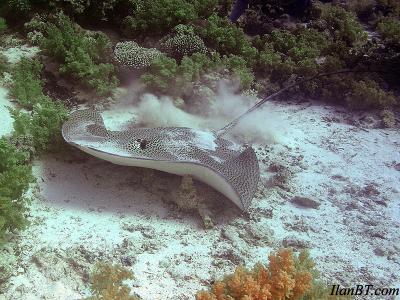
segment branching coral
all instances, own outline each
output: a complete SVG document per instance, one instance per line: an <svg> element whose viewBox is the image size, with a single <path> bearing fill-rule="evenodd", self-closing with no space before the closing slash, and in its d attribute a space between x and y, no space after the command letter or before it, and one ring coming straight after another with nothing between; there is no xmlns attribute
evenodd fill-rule
<svg viewBox="0 0 400 300"><path fill-rule="evenodd" d="M117 61L123 65L131 67L138 69L150 66L154 60L162 55L160 51L154 48L146 48L142 47L133 41L128 41L124 42L120 42L116 44L114 52Z"/></svg>
<svg viewBox="0 0 400 300"><path fill-rule="evenodd" d="M212 14L207 20L205 27L197 27L197 32L204 40L208 46L213 48L223 55L228 55L232 54L239 55L245 58L248 66L251 67L255 64L258 52L256 48L252 46L251 42L247 38L242 29L238 28L227 19L221 18L217 14Z"/></svg>
<svg viewBox="0 0 400 300"><path fill-rule="evenodd" d="M386 92L385 90L381 89L377 82L372 80L363 80L361 81L354 81L352 84L352 88L351 92L347 95L346 100L349 107L356 110L358 109L373 108L379 108L390 107L396 104L397 100L392 92Z"/></svg>
<svg viewBox="0 0 400 300"><path fill-rule="evenodd" d="M163 50L170 55L179 58L183 57L185 55L190 55L197 52L200 53L205 53L207 49L203 41L199 36L195 34L193 28L181 24L176 26L174 30L175 32L167 36L160 41L160 44Z"/></svg>
<svg viewBox="0 0 400 300"><path fill-rule="evenodd" d="M0 138L0 246L2 243L6 233L12 231L24 228L27 224L25 217L26 207L26 202L22 195L27 191L30 182L34 182L34 177L32 176L31 167L24 164L27 154L22 151L17 150L15 146L10 143L4 138Z"/></svg>
<svg viewBox="0 0 400 300"><path fill-rule="evenodd" d="M0 17L0 34L5 30L7 29L7 25L6 24L5 19Z"/></svg>
<svg viewBox="0 0 400 300"><path fill-rule="evenodd" d="M24 112L19 110L11 109L11 113L14 118L14 136L16 137L20 135L32 137L35 151L41 152L45 150L49 150L61 144L61 136L59 131L62 123L67 118L67 110L63 104L54 101L43 93L42 88L43 83L40 76L43 66L39 61L23 58L15 67L13 73L13 84L11 88L11 93L13 96L22 107L33 110L30 112Z"/></svg>
<svg viewBox="0 0 400 300"><path fill-rule="evenodd" d="M48 18L46 22L39 18L27 25L26 28L34 28L34 37L43 49L61 63L60 71L70 75L84 84L89 87L94 88L99 95L107 95L117 85L118 81L115 75L115 69L113 65L109 63L112 54L110 41L105 34L101 33L86 31L76 24L67 16L61 13L59 13Z"/></svg>
<svg viewBox="0 0 400 300"><path fill-rule="evenodd" d="M17 101L20 105L26 108L31 109L33 106L35 104L45 97L42 91L42 86L43 84L40 78L40 74L42 70L43 66L38 60L23 58L15 65L12 73L13 79L13 83L11 87L11 94Z"/></svg>
<svg viewBox="0 0 400 300"><path fill-rule="evenodd" d="M144 0L132 0L133 8L133 15L129 16L124 19L125 31L129 36L131 32L135 34L152 33L161 34L166 32L178 24L184 24L190 21L195 20L198 16L194 6L189 1L183 0L156 0L152 1Z"/></svg>
<svg viewBox="0 0 400 300"><path fill-rule="evenodd" d="M392 44L398 46L396 47L400 47L400 21L394 18L386 17L388 18L383 18L378 24L377 29L384 39L386 43Z"/></svg>
<svg viewBox="0 0 400 300"><path fill-rule="evenodd" d="M290 300L301 299L306 293L312 289L312 274L314 265L309 263L308 255L305 252L298 257L294 256L291 250L287 249L283 249L274 254L269 255L269 266L267 267L260 263L255 266L252 270L248 270L242 267L238 267L233 275L226 276L223 281L218 281L214 284L209 292L203 291L199 292L196 296L196 300L240 300L244 299L249 300Z"/></svg>

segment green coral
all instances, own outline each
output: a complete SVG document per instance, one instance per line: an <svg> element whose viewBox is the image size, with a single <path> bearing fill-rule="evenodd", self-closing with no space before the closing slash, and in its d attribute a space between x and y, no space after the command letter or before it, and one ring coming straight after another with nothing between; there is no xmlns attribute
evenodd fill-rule
<svg viewBox="0 0 400 300"><path fill-rule="evenodd" d="M241 56L246 59L248 67L252 67L256 62L258 53L257 48L253 47L249 39L245 35L242 29L238 28L227 19L219 17L218 15L214 13L207 20L207 24L203 27L197 27L197 31L209 47L214 49L222 55L228 55L232 54Z"/></svg>
<svg viewBox="0 0 400 300"><path fill-rule="evenodd" d="M292 33L285 30L275 30L270 34L265 36L264 46L260 52L258 70L262 73L271 75L273 80L280 82L284 81L290 78L292 74L304 76L311 76L316 74L320 68L318 64L317 59L323 55L329 45L329 42L324 34L314 29L299 29Z"/></svg>
<svg viewBox="0 0 400 300"><path fill-rule="evenodd" d="M186 55L186 56L190 55L194 53L206 53L207 49L203 40L199 36L194 33L194 28L180 24L175 28L173 33L163 38L160 42L161 47L165 52L174 57L181 58Z"/></svg>
<svg viewBox="0 0 400 300"><path fill-rule="evenodd" d="M377 30L385 41L386 43L395 45L400 47L400 21L397 19L389 17L388 17L381 19L377 26Z"/></svg>
<svg viewBox="0 0 400 300"><path fill-rule="evenodd" d="M40 76L43 66L38 60L23 58L17 64L13 71L13 84L11 87L11 94L17 101L19 105L32 111L25 112L15 109L10 109L11 113L14 118L14 137L23 136L31 136L33 140L32 145L38 153L48 150L53 149L61 144L61 139L60 130L62 122L67 118L67 111L64 105L58 102L54 102L50 97L44 95L42 89L42 83Z"/></svg>
<svg viewBox="0 0 400 300"><path fill-rule="evenodd" d="M4 242L6 234L18 230L23 229L28 223L25 217L26 207L26 199L23 198L23 194L27 191L29 184L34 181L30 166L24 164L27 154L21 151L18 151L16 147L10 143L3 137L0 140L0 244Z"/></svg>
<svg viewBox="0 0 400 300"><path fill-rule="evenodd" d="M218 53L214 53L210 56L203 53L195 53L190 56L184 56L179 65L176 60L172 58L164 56L155 60L146 73L142 75L141 80L151 89L162 93L179 97L186 93L190 95L190 91L194 82L201 81L202 76L213 71L221 71L226 70L239 79L242 89L248 89L253 82L255 77L251 69L247 67L246 60L239 56L233 55L221 57Z"/></svg>
<svg viewBox="0 0 400 300"><path fill-rule="evenodd" d="M0 34L6 30L7 29L7 25L5 19L0 17Z"/></svg>
<svg viewBox="0 0 400 300"><path fill-rule="evenodd" d="M15 98L20 105L25 108L31 109L35 104L45 97L42 91L43 84L40 76L43 66L39 61L34 59L22 58L15 66L12 73L13 79L13 83L11 87L10 92L13 98Z"/></svg>
<svg viewBox="0 0 400 300"><path fill-rule="evenodd" d="M230 55L223 58L223 65L227 67L232 73L235 76L239 79L241 89L245 90L250 88L255 79L255 76L252 70L247 66L247 62L246 61L243 57L234 55Z"/></svg>
<svg viewBox="0 0 400 300"><path fill-rule="evenodd" d="M396 99L393 93L384 91L378 84L376 81L368 80L361 81L354 81L352 84L352 88L351 92L347 95L346 100L349 107L356 110L360 109L375 108L380 108L391 107L397 103Z"/></svg>
<svg viewBox="0 0 400 300"><path fill-rule="evenodd" d="M321 19L326 23L325 29L329 30L331 34L336 42L343 41L346 46L356 46L365 43L367 39L367 35L362 26L357 20L355 16L350 12L341 7L333 5L326 5L322 11Z"/></svg>
<svg viewBox="0 0 400 300"><path fill-rule="evenodd" d="M400 17L400 4L398 0L376 0L377 4L377 9L379 13L385 15L383 16Z"/></svg>
<svg viewBox="0 0 400 300"><path fill-rule="evenodd" d="M194 5L190 1L182 0L156 0L152 1L142 0L132 0L133 7L133 15L129 16L124 19L125 32L130 36L140 34L162 34L167 32L178 24L185 24L198 18L198 14Z"/></svg>
<svg viewBox="0 0 400 300"><path fill-rule="evenodd" d="M6 56L0 53L0 78L4 75L2 74L8 70L8 60Z"/></svg>
<svg viewBox="0 0 400 300"><path fill-rule="evenodd" d="M372 15L374 9L376 4L376 0L348 0L347 3L348 8L360 17L364 18L369 16Z"/></svg>
<svg viewBox="0 0 400 300"><path fill-rule="evenodd" d="M61 13L56 16L53 20L46 23L45 30L42 34L44 35L41 41L41 47L49 54L57 59L61 64L60 71L71 76L80 81L90 88L94 88L99 95L108 95L117 85L118 81L115 75L115 66L108 62L111 58L111 44L108 38L102 33L88 33L70 20L70 18Z"/></svg>
<svg viewBox="0 0 400 300"><path fill-rule="evenodd" d="M145 83L148 88L164 93L166 93L170 90L173 85L173 81L177 75L178 65L175 59L164 56L155 59L149 68L148 71L141 76L141 81Z"/></svg>
<svg viewBox="0 0 400 300"><path fill-rule="evenodd" d="M32 136L34 148L37 153L41 153L48 151L57 150L62 144L62 138L60 132L62 124L66 119L68 115L67 109L65 107L62 103L52 101L51 99L46 97L34 105L32 112L23 112L19 110L10 110L14 119L14 134L17 135Z"/></svg>

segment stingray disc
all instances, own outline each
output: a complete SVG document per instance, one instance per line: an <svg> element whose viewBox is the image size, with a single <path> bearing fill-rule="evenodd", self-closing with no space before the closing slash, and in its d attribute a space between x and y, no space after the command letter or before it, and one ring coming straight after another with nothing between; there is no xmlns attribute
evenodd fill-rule
<svg viewBox="0 0 400 300"><path fill-rule="evenodd" d="M242 210L247 210L255 193L260 176L258 162L253 148L249 147L241 151L230 141L218 137L212 132L182 127L138 128L122 131L110 131L106 129L102 117L98 112L90 109L75 111L63 125L62 130L62 135L67 142L92 155L119 165L142 167L154 169L178 175L189 175L211 186L231 200Z"/></svg>

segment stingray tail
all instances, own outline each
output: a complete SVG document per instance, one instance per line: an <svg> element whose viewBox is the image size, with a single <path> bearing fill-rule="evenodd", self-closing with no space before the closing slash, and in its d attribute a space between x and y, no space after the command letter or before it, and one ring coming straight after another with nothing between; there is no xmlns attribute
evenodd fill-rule
<svg viewBox="0 0 400 300"><path fill-rule="evenodd" d="M245 212L250 205L255 193L256 192L260 176L259 167L258 161L255 153L253 147L249 147L246 149L236 157L232 159L225 162L223 166L226 177L229 178L232 184L239 196L241 203L237 203Z"/></svg>
<svg viewBox="0 0 400 300"><path fill-rule="evenodd" d="M86 109L84 110L79 110L72 113L62 127L62 134L65 141L70 142L74 142L74 140L84 138L104 138L109 134L106 128L102 117L99 112L91 109Z"/></svg>

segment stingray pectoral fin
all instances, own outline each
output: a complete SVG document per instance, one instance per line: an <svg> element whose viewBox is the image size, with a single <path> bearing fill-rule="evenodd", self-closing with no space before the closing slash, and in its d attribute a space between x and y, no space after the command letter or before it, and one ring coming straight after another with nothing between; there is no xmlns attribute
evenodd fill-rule
<svg viewBox="0 0 400 300"><path fill-rule="evenodd" d="M101 116L99 112L89 109L84 110L79 110L72 113L62 127L62 134L64 138L67 142L73 142L79 139L86 139L86 140L103 138L107 136L108 133Z"/></svg>
<svg viewBox="0 0 400 300"><path fill-rule="evenodd" d="M241 204L242 209L247 210L250 205L256 191L260 177L259 166L257 158L253 148L249 147L241 153L236 157L232 159L225 162L222 166L221 173L226 179L239 196Z"/></svg>

